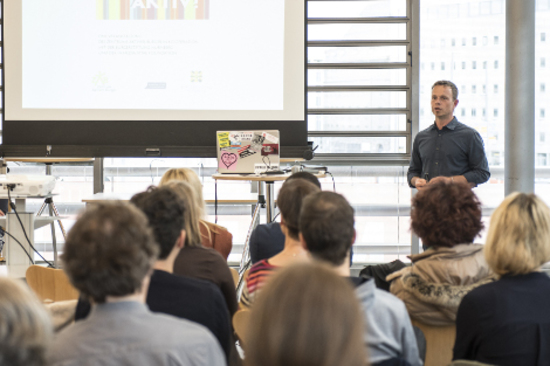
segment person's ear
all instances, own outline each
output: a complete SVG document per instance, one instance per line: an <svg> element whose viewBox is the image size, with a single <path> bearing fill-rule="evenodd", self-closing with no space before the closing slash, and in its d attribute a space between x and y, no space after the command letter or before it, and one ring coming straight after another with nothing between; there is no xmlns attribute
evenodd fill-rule
<svg viewBox="0 0 550 366"><path fill-rule="evenodd" d="M303 249L309 252L306 241L305 240L302 234L303 233L299 233L299 238L301 245Z"/></svg>
<svg viewBox="0 0 550 366"><path fill-rule="evenodd" d="M181 230L180 235L177 240L176 245L179 249L184 248L185 244L186 235L186 231L185 230Z"/></svg>
<svg viewBox="0 0 550 366"><path fill-rule="evenodd" d="M354 232L352 240L352 246L355 244L356 240L356 236L357 234L355 229L354 228Z"/></svg>
<svg viewBox="0 0 550 366"><path fill-rule="evenodd" d="M454 106L456 109L457 104L458 106L459 101L457 98L454 102Z"/></svg>

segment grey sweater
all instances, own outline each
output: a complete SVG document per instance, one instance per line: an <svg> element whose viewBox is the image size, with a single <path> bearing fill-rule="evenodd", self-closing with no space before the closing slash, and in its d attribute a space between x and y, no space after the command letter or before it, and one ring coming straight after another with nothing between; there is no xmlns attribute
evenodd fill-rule
<svg viewBox="0 0 550 366"><path fill-rule="evenodd" d="M48 355L49 364L53 366L86 366L97 365L106 366L117 365L148 366L152 365L189 366L226 366L225 358L218 342L206 328L196 323L170 316L150 312L145 304L132 301L100 304L93 307L89 317L67 328L56 337Z"/></svg>

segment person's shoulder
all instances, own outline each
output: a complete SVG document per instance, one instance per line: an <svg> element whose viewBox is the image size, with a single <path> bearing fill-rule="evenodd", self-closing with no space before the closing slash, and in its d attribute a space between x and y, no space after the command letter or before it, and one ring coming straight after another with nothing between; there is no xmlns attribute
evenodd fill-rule
<svg viewBox="0 0 550 366"><path fill-rule="evenodd" d="M218 286L211 282L197 278L193 278L188 276L175 274L162 271L155 271L151 279L151 286L155 286L158 284L168 284L172 287L178 288L182 290L191 291L195 293L199 292L207 294L216 293L221 295L220 291Z"/></svg>
<svg viewBox="0 0 550 366"><path fill-rule="evenodd" d="M268 237L268 238L275 234L281 233L282 235L282 231L279 223L277 222L273 222L271 223L258 225L254 230L253 233L256 236L264 237Z"/></svg>

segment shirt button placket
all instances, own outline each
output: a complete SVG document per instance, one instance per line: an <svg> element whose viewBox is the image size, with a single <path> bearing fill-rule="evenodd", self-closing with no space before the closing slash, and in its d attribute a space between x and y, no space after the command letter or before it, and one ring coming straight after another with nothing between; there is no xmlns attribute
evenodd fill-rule
<svg viewBox="0 0 550 366"><path fill-rule="evenodd" d="M436 152L435 150L434 168L432 177L435 177L440 175L440 169L439 165L440 157L440 151L442 140L442 131L438 131L438 136L436 140L436 148L435 146Z"/></svg>

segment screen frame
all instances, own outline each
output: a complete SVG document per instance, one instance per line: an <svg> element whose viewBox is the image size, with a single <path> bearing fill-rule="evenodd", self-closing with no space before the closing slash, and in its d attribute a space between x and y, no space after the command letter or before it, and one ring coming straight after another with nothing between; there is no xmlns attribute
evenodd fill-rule
<svg viewBox="0 0 550 366"><path fill-rule="evenodd" d="M5 120L5 108L2 114L2 143L0 153L2 157L34 157L38 156L61 157L149 157L154 156L177 157L216 157L216 130L280 130L281 156L287 158L302 157L304 151L309 150L307 128L307 1L303 0L304 9L303 14L303 98L304 104L302 118L298 120L174 120L118 120L114 121L78 120L52 120L48 121L32 120ZM2 104L6 107L5 101L6 88L5 79L6 69L10 70L9 61L5 62L4 51L5 41L1 51L4 62L2 76ZM1 23L3 35L6 21ZM2 2L2 10L5 15L4 7L6 2Z"/></svg>

